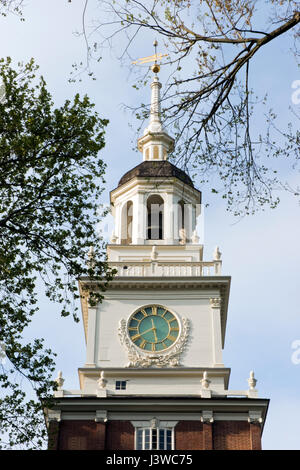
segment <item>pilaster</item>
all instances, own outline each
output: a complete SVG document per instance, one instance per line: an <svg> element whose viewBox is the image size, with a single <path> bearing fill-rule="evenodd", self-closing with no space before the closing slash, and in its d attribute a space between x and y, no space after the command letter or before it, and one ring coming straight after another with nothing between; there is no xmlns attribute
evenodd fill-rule
<svg viewBox="0 0 300 470"><path fill-rule="evenodd" d="M49 423L48 428L48 450L58 450L59 440L59 421L55 420L51 420Z"/></svg>
<svg viewBox="0 0 300 470"><path fill-rule="evenodd" d="M146 233L146 216L145 197L144 193L138 192L133 198L133 215L132 238L132 243L138 245L145 243Z"/></svg>
<svg viewBox="0 0 300 470"><path fill-rule="evenodd" d="M261 426L263 421L262 416L260 411L250 411L248 421L250 425L250 439L251 449L254 450L261 450Z"/></svg>
<svg viewBox="0 0 300 470"><path fill-rule="evenodd" d="M203 423L203 450L212 450L213 448L213 435L212 428L214 420L213 416L213 412L209 410L206 410L202 412L201 422Z"/></svg>
<svg viewBox="0 0 300 470"><path fill-rule="evenodd" d="M175 206L173 200L173 194L169 192L167 193L166 194L165 201L164 222L165 232L164 237L168 245L174 244L174 208Z"/></svg>
<svg viewBox="0 0 300 470"><path fill-rule="evenodd" d="M251 450L261 450L261 427L260 423L256 422L250 422L250 434Z"/></svg>
<svg viewBox="0 0 300 470"><path fill-rule="evenodd" d="M95 361L96 341L96 317L97 309L95 308L89 307L88 310L88 328L87 341L86 362L85 367L95 367L96 365Z"/></svg>
<svg viewBox="0 0 300 470"><path fill-rule="evenodd" d="M222 356L222 342L221 319L221 298L210 298L210 303L212 315L212 341L213 357L214 367L224 367Z"/></svg>

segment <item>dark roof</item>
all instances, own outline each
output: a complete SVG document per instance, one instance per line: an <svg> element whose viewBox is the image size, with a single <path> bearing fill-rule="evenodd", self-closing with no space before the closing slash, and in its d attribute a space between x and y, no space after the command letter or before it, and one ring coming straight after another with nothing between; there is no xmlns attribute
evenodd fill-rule
<svg viewBox="0 0 300 470"><path fill-rule="evenodd" d="M167 160L159 161L155 161L145 161L140 164L123 175L118 184L119 187L132 179L136 177L152 178L153 177L175 177L187 184L194 187L193 183L190 177L182 170L178 168Z"/></svg>

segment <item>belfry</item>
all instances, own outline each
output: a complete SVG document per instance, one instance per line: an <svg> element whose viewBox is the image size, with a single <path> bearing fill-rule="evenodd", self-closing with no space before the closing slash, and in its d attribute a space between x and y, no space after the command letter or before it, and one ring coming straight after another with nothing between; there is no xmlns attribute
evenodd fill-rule
<svg viewBox="0 0 300 470"><path fill-rule="evenodd" d="M78 390L63 389L63 377L59 375L54 407L47 413L50 433L49 448L59 450L253 450L261 449L261 437L268 406L268 399L258 398L254 373L250 372L247 386L238 391L229 389L230 368L224 366L222 355L224 346L231 277L221 274L221 252L216 248L211 260L205 261L203 257L204 247L197 231L197 222L201 209L201 193L187 174L167 160L175 142L162 125L160 107L160 84L157 74L160 67L156 65L151 86L151 104L149 124L138 141L138 148L144 157L142 162L122 176L117 187L109 193L115 227L106 251L108 263L117 273L105 292L103 301L96 306L90 306L87 294L96 287L89 278L80 279L79 286L82 297L82 313L86 344L86 363L78 369L80 386Z"/></svg>

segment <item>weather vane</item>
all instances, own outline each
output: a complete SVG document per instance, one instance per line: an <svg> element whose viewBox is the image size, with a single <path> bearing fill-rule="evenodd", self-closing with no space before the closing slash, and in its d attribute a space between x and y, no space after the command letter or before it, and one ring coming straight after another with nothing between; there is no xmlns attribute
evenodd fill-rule
<svg viewBox="0 0 300 470"><path fill-rule="evenodd" d="M155 50L155 54L151 56L143 57L145 58L140 58L133 62L131 63L141 65L151 62L155 62L154 63L151 67L152 71L156 74L160 71L160 65L156 62L162 59L164 57L168 56L168 54L157 53L157 48L158 42L155 40L153 43Z"/></svg>

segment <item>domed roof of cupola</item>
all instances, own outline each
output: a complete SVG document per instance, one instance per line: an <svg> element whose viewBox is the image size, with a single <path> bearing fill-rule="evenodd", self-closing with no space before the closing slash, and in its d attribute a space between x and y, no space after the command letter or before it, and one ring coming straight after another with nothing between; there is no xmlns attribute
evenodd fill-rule
<svg viewBox="0 0 300 470"><path fill-rule="evenodd" d="M193 183L190 177L182 170L178 168L167 160L156 161L150 160L152 161L144 161L123 175L118 184L120 186L126 183L132 179L137 177L144 178L166 178L175 177L182 181L189 186L194 187Z"/></svg>

